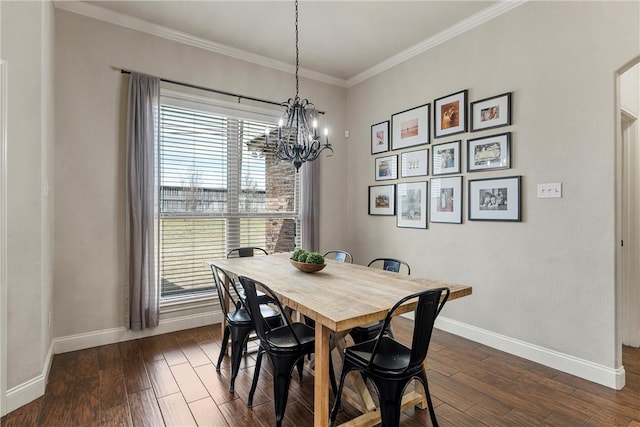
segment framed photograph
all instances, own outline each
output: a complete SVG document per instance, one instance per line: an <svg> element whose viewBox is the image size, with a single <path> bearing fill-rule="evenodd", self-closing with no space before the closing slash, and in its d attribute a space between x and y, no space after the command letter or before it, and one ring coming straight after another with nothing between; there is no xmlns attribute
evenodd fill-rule
<svg viewBox="0 0 640 427"><path fill-rule="evenodd" d="M505 133L481 138L471 139L467 141L467 171L472 172L488 170L507 169L511 167L510 162L510 133Z"/></svg>
<svg viewBox="0 0 640 427"><path fill-rule="evenodd" d="M434 137L437 138L464 132L467 130L467 109L466 105L467 99L467 89L435 100L434 101Z"/></svg>
<svg viewBox="0 0 640 427"><path fill-rule="evenodd" d="M457 177L435 178L431 179L431 192L430 215L430 222L451 223L462 224L462 177Z"/></svg>
<svg viewBox="0 0 640 427"><path fill-rule="evenodd" d="M500 221L521 221L521 176L508 177L474 180L469 180L468 199L469 207L468 212L469 220Z"/></svg>
<svg viewBox="0 0 640 427"><path fill-rule="evenodd" d="M429 103L421 106L417 107L398 113L392 115L392 150L395 150L429 143L429 137L430 133L429 124Z"/></svg>
<svg viewBox="0 0 640 427"><path fill-rule="evenodd" d="M390 180L394 180L398 178L397 171L397 166L398 156L393 154L393 156L381 157L375 159L375 181Z"/></svg>
<svg viewBox="0 0 640 427"><path fill-rule="evenodd" d="M418 150L401 153L401 176L402 178L418 176L424 176L428 175L428 149L421 150Z"/></svg>
<svg viewBox="0 0 640 427"><path fill-rule="evenodd" d="M383 152L389 151L389 121L385 121L371 126L371 154L377 154Z"/></svg>
<svg viewBox="0 0 640 427"><path fill-rule="evenodd" d="M511 100L512 92L507 93L477 101L471 103L471 132L511 125Z"/></svg>
<svg viewBox="0 0 640 427"><path fill-rule="evenodd" d="M397 226L399 227L427 229L427 181L419 182L401 183L397 184L397 197L399 208L397 219Z"/></svg>
<svg viewBox="0 0 640 427"><path fill-rule="evenodd" d="M379 215L392 216L396 214L395 203L395 184L388 184L390 185L369 186L369 207L368 211L369 215Z"/></svg>
<svg viewBox="0 0 640 427"><path fill-rule="evenodd" d="M461 154L460 150L461 146L461 140L460 140L447 143L434 145L432 147L432 175L441 175L452 174L461 172Z"/></svg>

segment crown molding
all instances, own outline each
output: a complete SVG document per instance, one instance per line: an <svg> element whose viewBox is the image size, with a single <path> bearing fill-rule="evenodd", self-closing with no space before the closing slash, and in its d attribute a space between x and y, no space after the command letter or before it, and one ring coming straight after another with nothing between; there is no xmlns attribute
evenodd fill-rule
<svg viewBox="0 0 640 427"><path fill-rule="evenodd" d="M465 19L421 42L391 57L368 69L348 79L346 86L348 88L352 87L393 67L433 48L488 21L521 5L529 0L505 0L497 3Z"/></svg>
<svg viewBox="0 0 640 427"><path fill-rule="evenodd" d="M295 67L290 64L231 47L139 19L103 8L85 1L76 1L54 0L54 4L56 8L163 38L262 66L291 74L295 74ZM405 50L346 80L300 67L299 74L304 77L344 88L350 88L395 66L435 47L500 15L509 11L523 4L529 0L503 0L461 21L433 36Z"/></svg>
<svg viewBox="0 0 640 427"><path fill-rule="evenodd" d="M287 63L231 47L146 21L106 9L102 7L83 1L74 1L54 0L55 7L62 10L78 14L130 29L142 32L187 45L204 49L219 54L248 62L291 74L295 74L295 66ZM311 79L341 87L346 87L346 80L300 67L298 75Z"/></svg>

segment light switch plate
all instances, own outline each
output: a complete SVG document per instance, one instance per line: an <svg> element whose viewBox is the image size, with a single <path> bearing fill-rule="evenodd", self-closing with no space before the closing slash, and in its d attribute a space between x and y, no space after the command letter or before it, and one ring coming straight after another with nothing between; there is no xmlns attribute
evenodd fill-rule
<svg viewBox="0 0 640 427"><path fill-rule="evenodd" d="M562 187L561 183L547 183L545 184L537 184L537 198L562 198Z"/></svg>

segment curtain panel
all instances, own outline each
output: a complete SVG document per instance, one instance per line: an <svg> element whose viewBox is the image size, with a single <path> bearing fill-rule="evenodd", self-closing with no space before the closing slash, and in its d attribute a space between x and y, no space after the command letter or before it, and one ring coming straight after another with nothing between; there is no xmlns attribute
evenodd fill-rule
<svg viewBox="0 0 640 427"><path fill-rule="evenodd" d="M127 247L129 267L128 300L128 327L133 330L156 327L159 322L159 292L155 275L155 220L155 187L154 183L155 173L155 145L158 137L160 86L160 78L132 73L129 78L127 113L126 144L127 236Z"/></svg>
<svg viewBox="0 0 640 427"><path fill-rule="evenodd" d="M312 251L319 251L319 226L318 177L318 163L313 161L304 163L301 169L302 173L301 186L301 245L305 250Z"/></svg>

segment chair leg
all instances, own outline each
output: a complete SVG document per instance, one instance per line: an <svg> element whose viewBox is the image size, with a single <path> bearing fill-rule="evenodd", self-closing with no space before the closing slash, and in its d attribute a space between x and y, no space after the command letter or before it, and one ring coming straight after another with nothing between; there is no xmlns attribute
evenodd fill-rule
<svg viewBox="0 0 640 427"><path fill-rule="evenodd" d="M337 385L332 358L331 356L331 352L330 350L329 357L329 374L331 385L332 391L334 395L334 397L337 396Z"/></svg>
<svg viewBox="0 0 640 427"><path fill-rule="evenodd" d="M418 379L422 382L424 389L426 395L429 413L430 417L433 427L438 427L438 423L436 417L433 405L428 386L428 381L426 375L427 374L423 371L418 375Z"/></svg>
<svg viewBox="0 0 640 427"><path fill-rule="evenodd" d="M247 404L248 408L252 408L252 404L254 395L257 385L263 356L265 351L260 347L257 354L256 363L254 371L254 376L252 381L252 385L250 391Z"/></svg>
<svg viewBox="0 0 640 427"><path fill-rule="evenodd" d="M401 407L402 396L404 388L407 382L401 381L391 381L387 379L378 379L372 376L371 378L376 386L379 395L381 416L382 425L386 427L399 427L400 423Z"/></svg>
<svg viewBox="0 0 640 427"><path fill-rule="evenodd" d="M343 391L344 383L347 374L353 369L351 364L345 360L343 363L343 365L340 377L340 382L336 393L335 394L335 402L330 414L330 426L333 427L335 426L335 421L338 413L341 407L341 396Z"/></svg>
<svg viewBox="0 0 640 427"><path fill-rule="evenodd" d="M302 382L303 376L304 358L303 356L296 364L297 369L299 377L299 381Z"/></svg>
<svg viewBox="0 0 640 427"><path fill-rule="evenodd" d="M304 357L280 356L271 358L273 366L274 398L275 404L276 426L280 427L284 418L284 415L288 398L291 375L294 368L301 360L304 364Z"/></svg>
<svg viewBox="0 0 640 427"><path fill-rule="evenodd" d="M226 354L229 337L230 332L230 328L228 324L224 330L224 335L222 341L222 345L216 367L216 371L220 373L220 369L221 365L223 359Z"/></svg>
<svg viewBox="0 0 640 427"><path fill-rule="evenodd" d="M231 342L232 346L231 353L231 378L229 391L234 393L234 388L235 380L238 374L243 354L243 348L252 329L251 327L231 327Z"/></svg>

